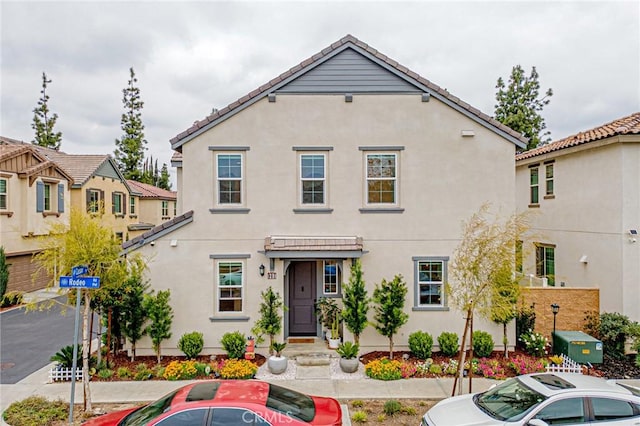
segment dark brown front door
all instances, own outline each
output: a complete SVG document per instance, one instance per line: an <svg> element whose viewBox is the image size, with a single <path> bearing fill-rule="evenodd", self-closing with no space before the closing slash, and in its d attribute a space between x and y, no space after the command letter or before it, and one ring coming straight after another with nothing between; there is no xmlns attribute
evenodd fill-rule
<svg viewBox="0 0 640 426"><path fill-rule="evenodd" d="M293 262L289 269L289 335L304 335L315 336L317 332L317 325L314 307L314 303L316 296L316 262Z"/></svg>

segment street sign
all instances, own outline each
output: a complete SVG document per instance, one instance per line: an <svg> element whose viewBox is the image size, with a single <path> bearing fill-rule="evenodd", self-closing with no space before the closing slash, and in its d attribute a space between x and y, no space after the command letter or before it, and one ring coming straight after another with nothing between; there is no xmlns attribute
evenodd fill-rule
<svg viewBox="0 0 640 426"><path fill-rule="evenodd" d="M76 266L72 268L72 275L74 278L88 273L88 267L83 265L79 266Z"/></svg>
<svg viewBox="0 0 640 426"><path fill-rule="evenodd" d="M91 288L95 289L100 287L100 277L77 277L61 276L59 283L61 288Z"/></svg>

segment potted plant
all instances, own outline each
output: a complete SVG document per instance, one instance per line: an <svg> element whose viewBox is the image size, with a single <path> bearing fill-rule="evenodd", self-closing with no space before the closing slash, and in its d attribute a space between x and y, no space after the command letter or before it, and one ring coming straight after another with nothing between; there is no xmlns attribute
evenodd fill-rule
<svg viewBox="0 0 640 426"><path fill-rule="evenodd" d="M323 334L325 338L329 338L329 334L328 332L332 327L334 318L339 311L339 307L334 299L326 297L322 297L316 302L315 306L315 310L317 319L323 330Z"/></svg>
<svg viewBox="0 0 640 426"><path fill-rule="evenodd" d="M287 357L280 355L286 346L286 343L272 342L270 349L273 354L267 359L267 363L268 369L272 374L280 374L287 370L288 361Z"/></svg>
<svg viewBox="0 0 640 426"><path fill-rule="evenodd" d="M337 311L333 319L330 336L328 340L329 344L329 348L334 349L338 348L338 347L340 343L339 322L338 314Z"/></svg>
<svg viewBox="0 0 640 426"><path fill-rule="evenodd" d="M339 363L341 370L347 373L353 373L357 371L359 366L358 351L359 353L359 345L350 341L346 341L339 345L336 351L340 356Z"/></svg>

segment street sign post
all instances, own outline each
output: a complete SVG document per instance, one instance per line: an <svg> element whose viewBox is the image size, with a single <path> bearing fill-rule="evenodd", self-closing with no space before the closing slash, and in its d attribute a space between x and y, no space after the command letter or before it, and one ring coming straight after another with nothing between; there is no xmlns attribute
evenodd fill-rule
<svg viewBox="0 0 640 426"><path fill-rule="evenodd" d="M100 277L86 277L80 276L88 273L88 267L83 265L72 267L72 276L60 276L59 283L60 288L76 288L76 302L75 322L73 352L72 373L72 378L70 399L69 424L73 423L73 413L77 364L78 339L81 298L82 289L96 289L100 287ZM88 375L88 372L83 373Z"/></svg>

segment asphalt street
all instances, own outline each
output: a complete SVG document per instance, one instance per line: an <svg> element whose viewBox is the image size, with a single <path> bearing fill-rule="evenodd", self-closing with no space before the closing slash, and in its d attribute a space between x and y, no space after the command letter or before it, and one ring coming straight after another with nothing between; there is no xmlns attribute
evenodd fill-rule
<svg viewBox="0 0 640 426"><path fill-rule="evenodd" d="M51 309L26 311L24 307L11 310L0 313L0 384L14 384L50 363L50 358L64 346L73 344L73 337L75 317L75 307L66 305L67 296L62 296L43 303L55 302ZM97 316L94 320L94 327L97 328ZM80 327L79 342L81 342L81 325Z"/></svg>

